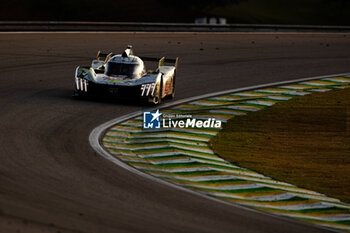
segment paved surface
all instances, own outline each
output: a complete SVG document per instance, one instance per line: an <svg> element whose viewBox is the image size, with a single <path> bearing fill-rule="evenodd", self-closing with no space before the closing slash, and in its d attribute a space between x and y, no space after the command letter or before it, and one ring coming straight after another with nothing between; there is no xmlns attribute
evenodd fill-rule
<svg viewBox="0 0 350 233"><path fill-rule="evenodd" d="M322 232L323 230L289 221L231 207L204 199L145 179L122 169L107 161L95 153L89 145L88 136L91 130L98 125L115 117L141 109L139 105L77 100L71 99L74 69L77 64L87 64L99 49L106 51L122 51L127 44L133 44L137 55L181 57L177 81L177 99L206 93L251 85L318 75L349 72L350 57L349 52L350 44L349 35L320 35L198 34L154 34L140 33L100 34L0 34L0 119L1 125L0 146L0 232L192 232Z"/></svg>
<svg viewBox="0 0 350 233"><path fill-rule="evenodd" d="M239 167L215 155L209 144L210 140L220 133L220 128L178 128L143 130L142 112L129 119L125 120L118 118L95 129L90 137L90 142L97 152L117 165L129 169L135 173L142 175L149 174L149 178L157 182L161 180L166 184L179 187L196 192L200 194L230 203L238 203L242 205L283 216L287 216L339 230L350 230L350 205L322 194L279 181L275 180L253 171ZM195 119L205 121L210 117L226 122L236 116L240 116L265 109L278 103L310 94L342 89L350 87L350 73L343 76L329 77L320 79L298 81L291 84L281 84L264 88L260 87L246 91L241 91L194 101L183 104L179 104L161 111L164 120L166 114L181 114L190 115ZM102 141L105 150L98 144L99 136L103 137ZM169 125L166 119L163 125Z"/></svg>

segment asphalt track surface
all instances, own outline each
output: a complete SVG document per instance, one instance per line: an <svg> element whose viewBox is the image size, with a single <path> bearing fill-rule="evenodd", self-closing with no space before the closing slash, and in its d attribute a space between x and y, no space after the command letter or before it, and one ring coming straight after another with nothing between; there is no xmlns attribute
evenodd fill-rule
<svg viewBox="0 0 350 233"><path fill-rule="evenodd" d="M126 104L99 100L76 100L72 98L73 74L77 64L89 64L97 50L120 52L129 44L133 44L136 55L181 57L177 79L177 99L223 90L259 84L327 74L350 72L350 35L336 34L225 34L175 33L86 33L66 34L62 33L40 34L21 34L0 34L0 122L1 126L0 145L0 233L23 232L62 232L227 232L326 232L318 228L233 207L213 201L154 182L125 170L108 161L93 151L88 142L88 136L95 127L111 119L142 109L142 105L131 103Z"/></svg>

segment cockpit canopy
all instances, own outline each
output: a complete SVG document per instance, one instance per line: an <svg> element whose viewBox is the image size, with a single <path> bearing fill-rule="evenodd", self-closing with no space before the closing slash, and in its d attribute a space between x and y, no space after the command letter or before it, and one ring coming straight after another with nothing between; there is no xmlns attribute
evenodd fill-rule
<svg viewBox="0 0 350 233"><path fill-rule="evenodd" d="M125 75L130 76L128 75L133 75L137 74L137 67L140 65L136 64L131 64L117 63L111 62L107 64L106 71L106 75L110 76L115 75Z"/></svg>
<svg viewBox="0 0 350 233"><path fill-rule="evenodd" d="M115 55L107 62L105 72L106 76L125 75L133 78L137 78L141 77L145 69L143 61L139 58L131 55L127 57L123 57L122 55Z"/></svg>

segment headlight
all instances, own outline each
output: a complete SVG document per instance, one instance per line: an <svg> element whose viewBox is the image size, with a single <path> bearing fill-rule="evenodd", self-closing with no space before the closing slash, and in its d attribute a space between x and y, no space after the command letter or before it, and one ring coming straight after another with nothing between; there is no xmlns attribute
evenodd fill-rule
<svg viewBox="0 0 350 233"><path fill-rule="evenodd" d="M142 84L141 87L141 96L153 96L154 93L156 88L156 83L151 83L147 84Z"/></svg>
<svg viewBox="0 0 350 233"><path fill-rule="evenodd" d="M75 79L76 83L76 89L79 91L83 91L87 92L88 88L88 81L85 79L80 78L76 77Z"/></svg>

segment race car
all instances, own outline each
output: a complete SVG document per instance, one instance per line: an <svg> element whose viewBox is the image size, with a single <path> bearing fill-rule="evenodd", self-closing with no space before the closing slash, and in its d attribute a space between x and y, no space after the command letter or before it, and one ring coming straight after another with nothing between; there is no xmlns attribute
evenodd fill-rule
<svg viewBox="0 0 350 233"><path fill-rule="evenodd" d="M139 100L153 103L154 104L160 104L163 98L168 97L175 98L175 80L178 63L179 58L173 59L165 59L165 57L160 59L147 57L140 57L133 55L132 46L129 45L125 51L121 54L105 53L98 52L95 60L93 60L91 66L77 66L75 73L74 96L78 97L91 96L105 96L109 98ZM158 61L158 66L156 70L147 72L143 61ZM175 65L165 65L165 63L172 63Z"/></svg>

